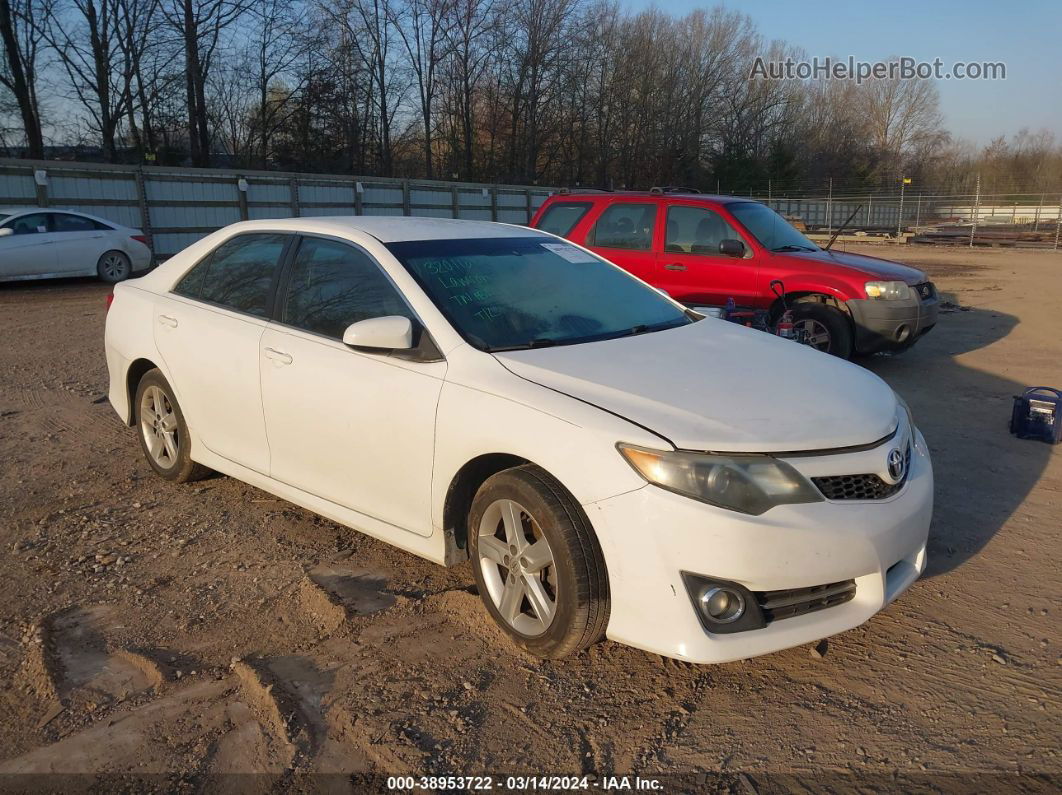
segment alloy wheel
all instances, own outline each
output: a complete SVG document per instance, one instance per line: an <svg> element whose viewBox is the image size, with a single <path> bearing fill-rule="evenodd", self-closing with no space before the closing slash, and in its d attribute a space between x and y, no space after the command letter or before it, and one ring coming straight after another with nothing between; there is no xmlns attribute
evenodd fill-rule
<svg viewBox="0 0 1062 795"><path fill-rule="evenodd" d="M177 417L170 399L162 389L157 386L150 386L144 391L140 406L141 430L148 453L158 466L168 470L177 464L180 441L179 437Z"/></svg>
<svg viewBox="0 0 1062 795"><path fill-rule="evenodd" d="M128 275L129 266L127 261L120 255L116 253L111 253L104 256L100 263L100 269L101 273L107 280L118 281L125 279Z"/></svg>
<svg viewBox="0 0 1062 795"><path fill-rule="evenodd" d="M820 351L830 351L831 337L829 330L817 320L809 318L794 322L794 328L798 336L806 344Z"/></svg>
<svg viewBox="0 0 1062 795"><path fill-rule="evenodd" d="M483 515L478 528L478 563L491 600L504 620L516 631L526 636L542 635L548 628L557 612L558 592L553 552L538 523L525 508L513 500L501 499L489 505Z"/></svg>

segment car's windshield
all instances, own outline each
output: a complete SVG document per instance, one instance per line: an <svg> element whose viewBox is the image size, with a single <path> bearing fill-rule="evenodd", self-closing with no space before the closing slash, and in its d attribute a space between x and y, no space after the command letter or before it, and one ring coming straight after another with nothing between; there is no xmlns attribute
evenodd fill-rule
<svg viewBox="0 0 1062 795"><path fill-rule="evenodd" d="M418 241L390 243L387 247L409 271L448 320L471 345L490 351L579 343L665 329L694 322L682 309L618 268L570 244L550 237L522 237Z"/></svg>
<svg viewBox="0 0 1062 795"><path fill-rule="evenodd" d="M754 202L736 202L726 205L728 209L763 246L771 251L818 251L818 247L797 230L779 214L765 205Z"/></svg>

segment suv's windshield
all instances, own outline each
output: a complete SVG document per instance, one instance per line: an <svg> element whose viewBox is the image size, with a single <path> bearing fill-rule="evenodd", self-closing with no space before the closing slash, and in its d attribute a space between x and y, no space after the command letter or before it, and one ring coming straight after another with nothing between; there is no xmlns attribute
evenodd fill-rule
<svg viewBox="0 0 1062 795"><path fill-rule="evenodd" d="M390 243L387 247L410 272L449 321L471 345L489 351L572 344L665 329L694 322L681 308L618 268L568 243L545 237L517 237L404 242Z"/></svg>
<svg viewBox="0 0 1062 795"><path fill-rule="evenodd" d="M728 209L764 247L771 251L819 251L818 247L798 231L780 215L765 205L754 202L735 202L726 205Z"/></svg>

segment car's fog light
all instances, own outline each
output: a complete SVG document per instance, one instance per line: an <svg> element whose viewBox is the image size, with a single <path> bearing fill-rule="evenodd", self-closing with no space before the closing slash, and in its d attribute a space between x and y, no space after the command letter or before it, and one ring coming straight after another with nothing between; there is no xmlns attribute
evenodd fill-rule
<svg viewBox="0 0 1062 795"><path fill-rule="evenodd" d="M762 628L766 625L762 611L753 594L741 584L687 572L680 572L698 618L704 629L710 633L727 634Z"/></svg>
<svg viewBox="0 0 1062 795"><path fill-rule="evenodd" d="M745 610L745 599L739 592L722 587L710 587L702 593L700 598L701 608L712 620L722 623L730 623L741 617Z"/></svg>

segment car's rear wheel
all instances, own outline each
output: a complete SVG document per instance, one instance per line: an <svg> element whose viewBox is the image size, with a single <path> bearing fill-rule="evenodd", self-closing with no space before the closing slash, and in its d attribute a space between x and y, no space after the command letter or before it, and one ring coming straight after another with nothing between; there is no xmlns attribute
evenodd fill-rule
<svg viewBox="0 0 1062 795"><path fill-rule="evenodd" d="M188 482L201 479L210 474L211 470L191 460L188 426L170 387L158 369L152 369L143 376L138 386L135 399L135 421L142 449L149 464L160 477L177 482Z"/></svg>
<svg viewBox="0 0 1062 795"><path fill-rule="evenodd" d="M492 617L520 647L540 657L561 658L590 646L602 637L607 623L609 604L608 581L602 554L593 529L578 503L557 481L535 465L525 465L493 475L479 489L473 501L469 517L469 551L479 593Z"/></svg>
<svg viewBox="0 0 1062 795"><path fill-rule="evenodd" d="M846 315L834 307L819 303L800 303L793 307L792 313L795 332L802 337L805 344L827 353L846 359L851 357L853 345L853 336L850 323Z"/></svg>
<svg viewBox="0 0 1062 795"><path fill-rule="evenodd" d="M109 284L114 284L129 278L132 273L131 261L127 255L119 251L108 251L101 256L97 264L97 271L100 279Z"/></svg>

